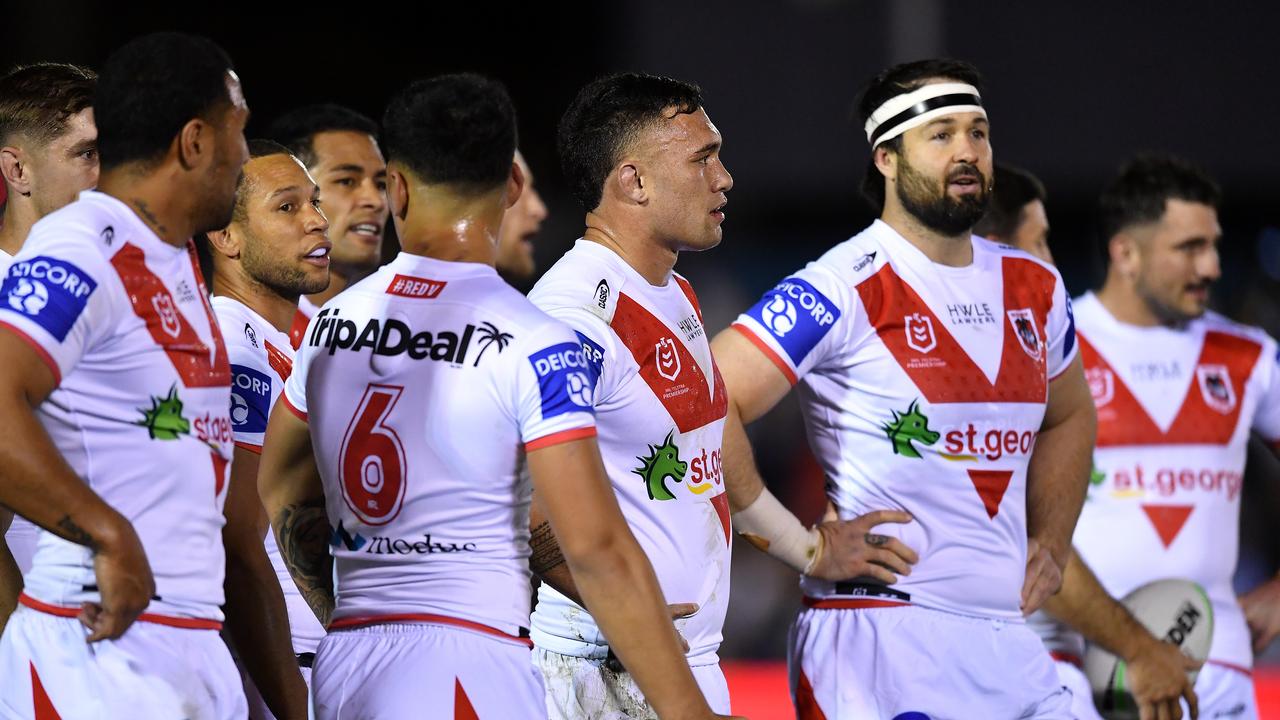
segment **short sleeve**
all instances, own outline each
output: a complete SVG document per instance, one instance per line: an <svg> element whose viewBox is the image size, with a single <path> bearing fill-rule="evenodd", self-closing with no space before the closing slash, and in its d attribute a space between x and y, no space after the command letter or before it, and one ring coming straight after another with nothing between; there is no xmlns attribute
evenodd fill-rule
<svg viewBox="0 0 1280 720"><path fill-rule="evenodd" d="M1078 351L1072 305L1064 284L1059 274L1054 270L1055 285L1053 295L1052 305L1048 313L1046 323L1046 336L1048 345L1047 362L1047 375L1052 380L1068 368Z"/></svg>
<svg viewBox="0 0 1280 720"><path fill-rule="evenodd" d="M1253 429L1276 450L1280 452L1280 357L1274 341L1267 342L1268 353L1260 362L1260 393L1253 425Z"/></svg>
<svg viewBox="0 0 1280 720"><path fill-rule="evenodd" d="M73 370L80 360L95 343L114 329L117 320L106 285L113 270L95 246L96 239L76 238L60 242L39 244L19 254L0 287L0 322L30 345L50 368L58 382Z"/></svg>
<svg viewBox="0 0 1280 720"><path fill-rule="evenodd" d="M554 322L527 336L537 340L526 343L517 357L515 398L517 405L513 414L517 419L521 439L527 451L596 435L593 409L596 377L583 346L582 338L563 324Z"/></svg>
<svg viewBox="0 0 1280 720"><path fill-rule="evenodd" d="M580 343L594 388L593 405L609 398L620 385L623 378L624 359L631 359L630 351L621 346L616 335L600 318L584 309L559 307L555 308L542 308L544 312L568 326L574 333Z"/></svg>
<svg viewBox="0 0 1280 720"><path fill-rule="evenodd" d="M306 389L310 363L315 356L318 347L323 347L313 342L304 342L297 349L293 360L292 371L284 382L284 387L279 397L280 402L304 422L308 421L308 409ZM308 337L312 331L315 324L323 319L326 313L322 311L311 319L304 337Z"/></svg>
<svg viewBox="0 0 1280 720"><path fill-rule="evenodd" d="M742 334L776 365L792 384L842 350L851 320L845 311L851 307L850 290L842 285L839 279L812 262L805 269L784 279L765 293L757 303L737 318L732 327Z"/></svg>
<svg viewBox="0 0 1280 720"><path fill-rule="evenodd" d="M229 344L228 351L232 374L231 401L230 413L234 441L237 446L260 454L271 409L282 388L269 365L264 352L251 349L238 344Z"/></svg>

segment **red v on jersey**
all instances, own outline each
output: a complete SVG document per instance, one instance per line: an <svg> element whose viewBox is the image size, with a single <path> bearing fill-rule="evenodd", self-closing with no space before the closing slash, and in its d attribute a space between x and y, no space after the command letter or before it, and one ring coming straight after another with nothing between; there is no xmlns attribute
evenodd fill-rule
<svg viewBox="0 0 1280 720"><path fill-rule="evenodd" d="M287 380L292 371L292 359L282 351L264 338L264 345L267 352L268 360L269 364L276 373L282 382Z"/></svg>
<svg viewBox="0 0 1280 720"><path fill-rule="evenodd" d="M624 293L619 293L615 314L610 326L628 349L639 366L641 376L669 413L681 433L688 432L725 417L727 413L727 398L721 376L712 358L714 393L710 390L703 371L682 341L662 321Z"/></svg>
<svg viewBox="0 0 1280 720"><path fill-rule="evenodd" d="M1194 505L1170 505L1142 504L1141 507L1151 522L1165 548L1171 545L1184 526L1194 508Z"/></svg>
<svg viewBox="0 0 1280 720"><path fill-rule="evenodd" d="M111 262L122 282L135 314L144 321L154 342L163 348L184 385L189 388L229 386L231 381L228 357L217 323L208 304L198 268L194 273L197 280L197 289L211 328L212 353L183 315L163 281L146 266L144 251L130 243L125 243L113 257Z"/></svg>
<svg viewBox="0 0 1280 720"><path fill-rule="evenodd" d="M1013 402L1044 403L1047 395L1047 341L1045 330L1055 286L1054 274L1034 262L1018 258L1002 258L1004 294L1000 320L1005 328L1000 366L994 384L987 377L918 294L887 264L856 287L869 319L881 340L929 403ZM1034 331L1039 351L1034 357L1020 341L1013 323L1004 317L1006 311L1029 310L1037 326ZM917 331L916 337L908 337L909 330Z"/></svg>
<svg viewBox="0 0 1280 720"><path fill-rule="evenodd" d="M1205 334L1204 342L1181 407L1168 430L1161 430L1132 392L1085 337L1080 336L1080 350L1098 409L1098 447L1136 445L1227 444L1235 434L1246 384L1262 348L1257 342L1231 334L1210 331ZM1202 368L1226 369L1226 383L1218 385L1225 399L1229 395L1230 407L1226 412L1210 405L1211 391L1199 375Z"/></svg>
<svg viewBox="0 0 1280 720"><path fill-rule="evenodd" d="M969 469L967 471L990 519L994 519L998 513L1000 503L1011 481L1013 471L1007 470L985 470Z"/></svg>

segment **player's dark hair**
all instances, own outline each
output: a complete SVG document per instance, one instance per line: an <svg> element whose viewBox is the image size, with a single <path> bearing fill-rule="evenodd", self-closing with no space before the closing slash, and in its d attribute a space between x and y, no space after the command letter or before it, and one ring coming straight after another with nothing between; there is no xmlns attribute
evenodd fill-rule
<svg viewBox="0 0 1280 720"><path fill-rule="evenodd" d="M452 185L464 193L486 192L506 181L510 174L517 142L515 107L501 82L476 74L464 73L446 75L415 81L394 96L389 103L383 117L384 143L389 160L403 163L424 183Z"/></svg>
<svg viewBox="0 0 1280 720"><path fill-rule="evenodd" d="M62 63L38 63L16 67L0 80L0 144L8 144L21 135L43 145L58 137L65 131L68 119L90 106L97 77L93 71L74 65Z"/></svg>
<svg viewBox="0 0 1280 720"><path fill-rule="evenodd" d="M588 212L600 205L606 180L637 135L655 123L668 117L672 108L679 114L694 113L702 106L703 100L699 86L666 77L632 73L625 73L599 78L582 88L563 115L559 123L557 145L563 171L575 196Z"/></svg>
<svg viewBox="0 0 1280 720"><path fill-rule="evenodd" d="M1126 161L1121 167L1116 177L1106 186L1099 200L1099 231L1105 243L1125 228L1157 221L1162 218L1169 200L1179 200L1206 205L1217 208L1221 200L1220 188L1204 170L1184 159L1164 154L1143 154Z"/></svg>
<svg viewBox="0 0 1280 720"><path fill-rule="evenodd" d="M858 131L862 129L869 118L884 102L896 96L916 90L931 79L940 78L972 85L981 93L983 89L983 78L976 67L967 62L944 58L937 58L899 64L882 71L869 82L860 95L857 103ZM869 160L861 187L862 193L876 213L882 212L884 206L886 181L876 166L873 157ZM902 150L902 135L880 144L897 155Z"/></svg>
<svg viewBox="0 0 1280 720"><path fill-rule="evenodd" d="M184 125L196 117L213 122L231 105L226 83L227 72L235 70L230 59L216 43L204 37L174 32L160 32L135 38L112 53L103 65L92 103L97 127L100 164L103 171L126 163L155 161L164 154Z"/></svg>
<svg viewBox="0 0 1280 720"><path fill-rule="evenodd" d="M1045 187L1038 178L1020 168L997 163L994 168L994 187L986 214L975 226L973 232L984 237L995 237L1010 242L1023 219L1023 212L1026 205L1034 201L1044 202L1047 198Z"/></svg>
<svg viewBox="0 0 1280 720"><path fill-rule="evenodd" d="M314 150L314 136L324 132L354 132L370 135L376 140L379 133L378 125L374 120L352 109L332 103L325 103L299 107L280 116L273 121L267 132L267 136L284 145L309 168L314 167L318 159Z"/></svg>

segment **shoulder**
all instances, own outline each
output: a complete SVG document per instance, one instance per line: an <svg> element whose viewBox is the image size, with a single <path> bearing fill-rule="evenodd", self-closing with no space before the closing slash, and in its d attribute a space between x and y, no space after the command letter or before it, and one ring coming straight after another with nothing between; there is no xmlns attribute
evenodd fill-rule
<svg viewBox="0 0 1280 720"><path fill-rule="evenodd" d="M541 310L557 317L566 312L580 311L597 318L607 325L612 321L619 295L627 285L628 277L618 265L576 245L549 269L530 292L528 299Z"/></svg>
<svg viewBox="0 0 1280 720"><path fill-rule="evenodd" d="M1209 311L1196 322L1202 323L1206 332L1215 333L1232 343L1244 346L1259 346L1263 352L1274 354L1277 346L1276 341L1263 329L1235 321L1213 311Z"/></svg>

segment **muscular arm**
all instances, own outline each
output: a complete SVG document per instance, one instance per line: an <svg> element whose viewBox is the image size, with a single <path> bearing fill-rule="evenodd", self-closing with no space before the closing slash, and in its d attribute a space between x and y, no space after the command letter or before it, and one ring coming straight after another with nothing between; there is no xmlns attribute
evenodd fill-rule
<svg viewBox="0 0 1280 720"><path fill-rule="evenodd" d="M539 502L539 496L535 493L530 510L530 570L544 582L579 605L583 603L551 525Z"/></svg>
<svg viewBox="0 0 1280 720"><path fill-rule="evenodd" d="M536 493L555 534L582 599L619 659L628 669L654 710L663 718L701 718L713 717L687 665L652 568L624 520L604 470L594 438L589 438L536 449L527 456Z"/></svg>
<svg viewBox="0 0 1280 720"><path fill-rule="evenodd" d="M227 630L249 675L276 718L307 718L307 691L292 651L290 629L285 605L278 579L266 554L263 539L268 528L265 513L257 493L258 454L236 447L224 512L227 520L222 533L227 559L224 586L226 601Z"/></svg>
<svg viewBox="0 0 1280 720"><path fill-rule="evenodd" d="M1027 497L1028 566L1022 599L1023 610L1028 614L1041 606L1046 598L1057 591L1070 553L1070 541L1084 500L1096 432L1096 412L1083 373L1081 360L1078 354L1065 371L1050 383L1045 416L1028 466Z"/></svg>
<svg viewBox="0 0 1280 720"><path fill-rule="evenodd" d="M12 512L5 508L0 507L0 635L12 613L16 609L18 597L23 587L23 578L15 560L3 536L8 530L14 517Z"/></svg>
<svg viewBox="0 0 1280 720"><path fill-rule="evenodd" d="M154 579L141 544L129 521L108 505L79 478L60 455L33 412L55 388L55 377L34 350L14 333L0 327L0 391L0 427L4 428L5 442L0 444L0 504L60 537L92 549L101 604L86 606L79 618L91 630L88 641L119 638L150 601L155 592Z"/></svg>
<svg viewBox="0 0 1280 720"><path fill-rule="evenodd" d="M288 409L283 402L277 402L271 414L258 473L258 491L276 536L281 555L302 595L322 625L328 625L334 608L333 579L333 563L328 544L329 532L322 482L315 462L308 426Z"/></svg>

